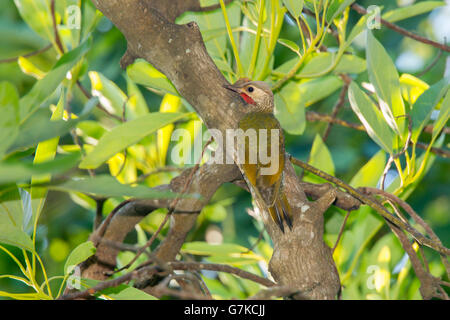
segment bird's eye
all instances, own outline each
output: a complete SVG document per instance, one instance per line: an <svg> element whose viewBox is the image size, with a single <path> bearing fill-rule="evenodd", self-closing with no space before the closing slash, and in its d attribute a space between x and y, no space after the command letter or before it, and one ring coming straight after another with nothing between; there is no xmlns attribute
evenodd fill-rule
<svg viewBox="0 0 450 320"><path fill-rule="evenodd" d="M250 86L250 87L247 88L248 93L249 92L253 92L254 90L254 88Z"/></svg>

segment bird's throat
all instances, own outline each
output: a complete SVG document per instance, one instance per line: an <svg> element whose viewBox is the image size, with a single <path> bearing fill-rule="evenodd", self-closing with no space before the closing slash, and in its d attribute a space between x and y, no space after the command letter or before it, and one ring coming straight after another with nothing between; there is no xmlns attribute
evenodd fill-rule
<svg viewBox="0 0 450 320"><path fill-rule="evenodd" d="M242 92L241 91L240 95L244 100L246 103L251 104L255 104L255 102L251 97L246 94Z"/></svg>

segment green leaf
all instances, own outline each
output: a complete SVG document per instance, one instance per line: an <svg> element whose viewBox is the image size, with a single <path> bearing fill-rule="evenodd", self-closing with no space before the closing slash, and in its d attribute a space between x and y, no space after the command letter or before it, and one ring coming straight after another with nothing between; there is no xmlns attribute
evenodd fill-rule
<svg viewBox="0 0 450 320"><path fill-rule="evenodd" d="M227 216L227 211L225 207L219 203L217 203L212 205L208 205L203 208L201 212L205 217L207 219L210 221L215 222L221 222L225 220Z"/></svg>
<svg viewBox="0 0 450 320"><path fill-rule="evenodd" d="M80 164L80 168L85 169L95 169L117 153L130 146L137 143L145 137L154 132L158 129L189 115L186 113L151 113L141 117L122 124L116 127L102 136L94 150L87 155Z"/></svg>
<svg viewBox="0 0 450 320"><path fill-rule="evenodd" d="M36 113L19 126L19 133L13 144L9 149L8 152L12 152L16 150L32 146L44 141L57 137L64 136L81 121L85 119L87 115L81 117L77 119L66 120L58 120L50 121L47 109Z"/></svg>
<svg viewBox="0 0 450 320"><path fill-rule="evenodd" d="M37 79L41 79L45 76L45 72L40 69L32 63L30 59L29 59L22 56L18 58L18 64L22 72Z"/></svg>
<svg viewBox="0 0 450 320"><path fill-rule="evenodd" d="M358 35L366 29L367 24L367 20L370 14L365 14L367 15L362 16L354 26L346 39L344 44L343 45L344 48L347 48L355 39Z"/></svg>
<svg viewBox="0 0 450 320"><path fill-rule="evenodd" d="M383 116L371 99L363 92L355 82L352 82L349 87L348 96L352 109L358 117L369 135L382 149L391 154L393 153L393 142L395 137L394 133L387 124Z"/></svg>
<svg viewBox="0 0 450 320"><path fill-rule="evenodd" d="M225 23L221 9L204 12L187 12L177 18L176 23L179 24L185 24L194 21L197 23L204 39L206 48L210 56L217 57L225 57L228 39ZM233 29L240 26L241 18L241 4L235 1L227 5L226 8L231 28ZM216 0L202 0L200 5L205 6L214 5L219 2ZM217 33L216 37L210 33ZM218 33L219 30L224 32Z"/></svg>
<svg viewBox="0 0 450 320"><path fill-rule="evenodd" d="M23 19L38 35L47 40L54 41L54 37L52 19L50 11L49 0L13 0L20 14Z"/></svg>
<svg viewBox="0 0 450 320"><path fill-rule="evenodd" d="M332 0L327 11L326 18L327 16L327 22L330 23L349 6L356 0Z"/></svg>
<svg viewBox="0 0 450 320"><path fill-rule="evenodd" d="M190 254L199 255L220 255L243 254L248 252L248 248L235 244L230 243L218 244L210 244L206 242L199 241L190 242L184 243L181 250L186 253Z"/></svg>
<svg viewBox="0 0 450 320"><path fill-rule="evenodd" d="M286 39L279 38L277 41L284 46L288 48L294 52L297 53L299 53L300 49L298 45L294 42L290 40Z"/></svg>
<svg viewBox="0 0 450 320"><path fill-rule="evenodd" d="M333 93L343 85L342 80L336 76L331 75L329 76L321 77L316 79L308 80L304 80L300 82L298 89L301 99L307 107L327 97Z"/></svg>
<svg viewBox="0 0 450 320"><path fill-rule="evenodd" d="M104 107L111 113L118 115L122 115L124 106L126 108L127 97L125 93L113 82L100 73L99 72L91 71L89 75L91 82L93 96L98 97Z"/></svg>
<svg viewBox="0 0 450 320"><path fill-rule="evenodd" d="M283 0L283 3L293 17L299 17L302 13L304 2L303 0Z"/></svg>
<svg viewBox="0 0 450 320"><path fill-rule="evenodd" d="M351 180L350 185L355 188L367 186L365 187L376 187L381 176L383 174L386 163L386 155L384 151L380 150L363 166Z"/></svg>
<svg viewBox="0 0 450 320"><path fill-rule="evenodd" d="M375 88L381 110L388 125L396 132L401 135L403 134L405 119L405 108L401 93L398 72L392 60L380 42L373 36L371 31L367 30L367 47L366 51L367 65L370 80ZM401 118L395 118L400 116Z"/></svg>
<svg viewBox="0 0 450 320"><path fill-rule="evenodd" d="M446 5L444 1L425 1L423 2L416 3L410 6L403 7L392 10L384 14L382 18L392 23L412 17L428 12L438 7Z"/></svg>
<svg viewBox="0 0 450 320"><path fill-rule="evenodd" d="M20 99L20 118L22 123L45 102L67 76L68 73L88 50L91 45L91 41L85 41L83 44L62 56L49 73L41 80L37 81L29 93Z"/></svg>
<svg viewBox="0 0 450 320"><path fill-rule="evenodd" d="M302 134L306 126L305 117L305 107L309 106L322 99L328 96L342 86L342 82L337 76L328 76L310 80L304 80L297 82L290 82L281 89L282 90L275 95L275 115L284 129L291 134Z"/></svg>
<svg viewBox="0 0 450 320"><path fill-rule="evenodd" d="M447 93L441 105L437 119L435 120L432 134L432 138L433 140L437 138L437 136L448 121L450 116L450 94L447 90Z"/></svg>
<svg viewBox="0 0 450 320"><path fill-rule="evenodd" d="M444 78L430 87L418 97L416 101L412 107L411 113L412 123L412 128L411 141L416 144L423 129L428 122L431 116L433 110L445 94L449 90L450 86L447 79Z"/></svg>
<svg viewBox="0 0 450 320"><path fill-rule="evenodd" d="M103 16L101 12L97 10L91 1L82 1L81 6L82 12L81 17L82 15L81 24L81 37L82 41L89 37L91 33L94 29Z"/></svg>
<svg viewBox="0 0 450 320"><path fill-rule="evenodd" d="M120 183L113 177L109 175L96 175L98 176L87 178L75 178L60 184L47 186L49 189L66 192L79 192L87 194L91 194L104 197L123 197L123 196L143 199L176 198L178 195L172 192L155 190L142 185L132 186Z"/></svg>
<svg viewBox="0 0 450 320"><path fill-rule="evenodd" d="M127 91L129 99L128 104L130 110L130 114L127 114L127 120L131 120L150 113L145 99L138 87L128 76L127 78Z"/></svg>
<svg viewBox="0 0 450 320"><path fill-rule="evenodd" d="M366 62L364 59L352 54L344 54L337 65L333 72L337 74L342 73L358 74L364 72L366 69Z"/></svg>
<svg viewBox="0 0 450 320"><path fill-rule="evenodd" d="M301 98L300 93L298 89L298 85L294 82L288 82L275 96L275 115L284 130L291 134L296 134L301 135L304 131L306 126L305 111L305 105Z"/></svg>
<svg viewBox="0 0 450 320"><path fill-rule="evenodd" d="M19 131L18 129L19 123L19 100L18 93L14 85L8 82L0 82L0 115L1 113L0 122L0 160L6 151L13 142Z"/></svg>
<svg viewBox="0 0 450 320"><path fill-rule="evenodd" d="M11 163L5 162L0 162L0 184L22 181L26 181L35 175L52 174L64 172L76 166L80 156L79 154L73 154L56 157L54 160L36 164L32 164L24 162L15 162Z"/></svg>
<svg viewBox="0 0 450 320"><path fill-rule="evenodd" d="M14 246L33 252L34 250L33 242L26 232L23 231L19 228L11 225L5 224L0 224L0 243L3 243Z"/></svg>
<svg viewBox="0 0 450 320"><path fill-rule="evenodd" d="M251 255L247 256L237 257L226 255L215 255L208 257L206 260L211 263L226 264L240 265L247 264L253 264L257 263L262 260L260 256L256 255Z"/></svg>
<svg viewBox="0 0 450 320"><path fill-rule="evenodd" d="M3 188L0 191L0 225L5 224L10 224L15 227L23 229L24 214L23 212L21 198L18 188L16 184L12 184L1 187Z"/></svg>
<svg viewBox="0 0 450 320"><path fill-rule="evenodd" d="M148 294L141 290L125 284L120 284L120 285L100 291L100 293L112 299L117 300L159 300L153 296ZM91 288L100 283L101 282L96 280L90 279L86 279L84 278L80 280L82 284L85 289Z"/></svg>
<svg viewBox="0 0 450 320"><path fill-rule="evenodd" d="M57 148L59 141L59 135L56 136L48 140L43 141L39 143L36 149L34 160L35 164L53 160L56 154ZM47 191L45 188L36 189L32 187L31 190L31 196L33 216L33 221L39 219L40 214L45 202ZM65 108L66 96L66 91L62 89L60 99L50 119L50 125L53 122L63 118ZM31 182L33 184L42 184L51 181L51 174L44 174L46 175L33 176ZM47 124L47 121L43 122Z"/></svg>
<svg viewBox="0 0 450 320"><path fill-rule="evenodd" d="M326 145L323 141L319 134L316 134L313 144L311 149L310 156L308 163L313 166L331 175L334 175L335 169L331 154ZM315 176L315 175L306 172L304 180L308 182L320 183L324 181L323 179Z"/></svg>
<svg viewBox="0 0 450 320"><path fill-rule="evenodd" d="M321 74L326 70L332 66L336 58L335 54L327 52L320 52L307 59L302 67L295 76L303 78L311 78ZM343 54L333 71L335 74L344 73L352 73L357 74L366 70L366 61L363 59L354 55ZM294 58L279 66L274 72L285 73L290 71L297 62L298 58Z"/></svg>
<svg viewBox="0 0 450 320"><path fill-rule="evenodd" d="M91 241L87 241L79 245L74 249L72 251L66 260L66 262L64 268L64 274L67 275L74 269L72 268L78 265L82 262L86 260L90 257L95 254L96 250L96 248L92 242Z"/></svg>
<svg viewBox="0 0 450 320"><path fill-rule="evenodd" d="M139 84L162 91L166 93L170 93L174 95L178 95L177 91L170 81L167 78L167 77L156 69L149 63L142 59L137 59L134 63L127 67L127 74L131 80L138 84Z"/></svg>

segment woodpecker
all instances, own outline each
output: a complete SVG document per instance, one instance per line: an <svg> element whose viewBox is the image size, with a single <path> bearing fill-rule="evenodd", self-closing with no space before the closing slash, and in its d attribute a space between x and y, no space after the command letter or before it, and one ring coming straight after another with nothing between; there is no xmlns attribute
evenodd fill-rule
<svg viewBox="0 0 450 320"><path fill-rule="evenodd" d="M284 234L284 221L291 230L292 228L291 209L286 197L282 189L282 178L285 161L284 138L280 124L274 115L274 98L273 93L270 87L266 82L260 81L252 81L247 78L241 78L232 85L225 85L225 88L239 94L246 104L245 115L238 121L238 128L243 130L254 129L256 133L258 144L245 143L237 148L245 148L245 160L240 162L239 164L246 180L255 195L266 207L271 217ZM250 161L249 153L256 148L266 148L266 150L258 150L258 156L263 151L270 157L271 161L263 161L258 157L256 161ZM274 139L278 139L278 148L274 151L272 147L277 145L273 143L272 134L274 134ZM266 129L264 135L260 129ZM269 170L271 166L276 168L275 170ZM273 159L277 162L274 166ZM270 154L275 151L275 155Z"/></svg>

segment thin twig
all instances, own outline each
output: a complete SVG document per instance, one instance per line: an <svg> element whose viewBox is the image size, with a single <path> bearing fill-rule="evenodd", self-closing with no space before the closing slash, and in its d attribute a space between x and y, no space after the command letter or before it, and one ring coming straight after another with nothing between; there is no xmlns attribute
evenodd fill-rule
<svg viewBox="0 0 450 320"><path fill-rule="evenodd" d="M150 267L146 267L139 270L135 270L117 278L101 282L93 287L83 291L79 291L71 293L66 294L60 297L59 300L67 300L84 299L89 297L100 291L110 288L115 287L121 284L126 283L134 279L138 279L144 275L147 276L151 274L157 274L159 269L157 266L152 266Z"/></svg>
<svg viewBox="0 0 450 320"><path fill-rule="evenodd" d="M345 229L346 224L349 216L351 212L352 211L348 211L345 217L344 218L343 222L340 229L337 239L332 249L332 254L334 254L334 252L337 247Z"/></svg>
<svg viewBox="0 0 450 320"><path fill-rule="evenodd" d="M148 177L152 175L164 172L179 172L184 170L185 169L178 167L174 167L167 166L159 168L158 168L154 170L147 173L143 174L140 176L133 182L131 184L142 182L144 180Z"/></svg>
<svg viewBox="0 0 450 320"><path fill-rule="evenodd" d="M96 205L96 214L94 220L93 228L94 232L100 225L102 220L103 213L103 210L104 204L107 199L105 198L97 198L95 199Z"/></svg>
<svg viewBox="0 0 450 320"><path fill-rule="evenodd" d="M447 52L450 52L450 46L436 42L425 37L418 35L398 26L398 25L389 22L384 19L381 18L380 21L382 24L396 32L420 42L427 44L440 49ZM351 4L351 8L360 14L363 15L367 14L367 10L361 6L356 3Z"/></svg>
<svg viewBox="0 0 450 320"><path fill-rule="evenodd" d="M56 44L62 55L64 52L65 51L60 37L59 34L57 26L55 11L55 0L51 0L51 8L52 24L54 33L55 41Z"/></svg>
<svg viewBox="0 0 450 320"><path fill-rule="evenodd" d="M442 55L443 51L441 50L439 50L437 55L436 56L433 60L426 68L416 75L416 77L420 78L421 77L431 70L437 63Z"/></svg>
<svg viewBox="0 0 450 320"><path fill-rule="evenodd" d="M97 105L98 108L109 116L117 120L122 121L122 117L116 115L111 113L99 102ZM85 97L89 100L92 99L92 95L86 90L79 80L77 80L76 84Z"/></svg>
<svg viewBox="0 0 450 320"><path fill-rule="evenodd" d="M364 132L366 131L363 125L354 123L344 120L337 118L333 118L329 115L316 112L312 111L306 111L306 121L313 122L318 121L331 123L339 125L344 127L353 129ZM450 152L444 149L433 147L429 149L433 153L444 158L450 158ZM428 144L417 142L416 146L421 149L426 150L430 147ZM425 126L423 131L427 133L431 133L433 131L433 127L434 126L430 125ZM444 127L442 132L446 134L450 134L450 127Z"/></svg>
<svg viewBox="0 0 450 320"><path fill-rule="evenodd" d="M290 161L294 164L330 182L347 191L349 194L363 203L371 207L379 214L397 226L408 232L422 244L427 246L445 255L450 255L450 249L447 248L431 239L427 238L413 227L408 224L406 224L400 219L396 217L391 213L382 205L378 202L335 177L328 174L300 160L290 156Z"/></svg>
<svg viewBox="0 0 450 320"><path fill-rule="evenodd" d="M208 270L213 271L230 273L240 277L244 279L247 279L260 284L267 287L272 287L277 284L272 281L241 269L227 265L221 264L208 263L194 262L183 262L177 261L175 262L169 262L168 264L172 269L177 270L187 270L191 271L194 270L198 271L201 270Z"/></svg>
<svg viewBox="0 0 450 320"><path fill-rule="evenodd" d="M267 300L276 297L288 297L301 293L299 290L291 287L285 286L276 286L264 290L260 290L259 292L252 296L247 299L248 300Z"/></svg>
<svg viewBox="0 0 450 320"><path fill-rule="evenodd" d="M331 116L332 120L336 118L339 112L344 105L346 101L346 97L349 85L345 82L344 83L344 84L339 95L339 98L333 109ZM325 143L326 140L331 130L333 123L334 122L329 122L325 131L322 138Z"/></svg>
<svg viewBox="0 0 450 320"><path fill-rule="evenodd" d="M420 215L416 213L414 209L406 202L395 195L379 189L370 187L359 188L363 193L370 194L374 194L379 195L396 203L412 217L414 221L423 227L432 240L441 245L442 245L442 242L429 225L422 219ZM441 254L441 259L446 269L447 275L450 279L450 263L445 255Z"/></svg>
<svg viewBox="0 0 450 320"><path fill-rule="evenodd" d="M43 48L26 54L10 58L2 59L0 60L0 64L16 62L20 57L24 57L26 58L41 54L45 52L53 47L53 44L48 44L47 46L43 47Z"/></svg>

